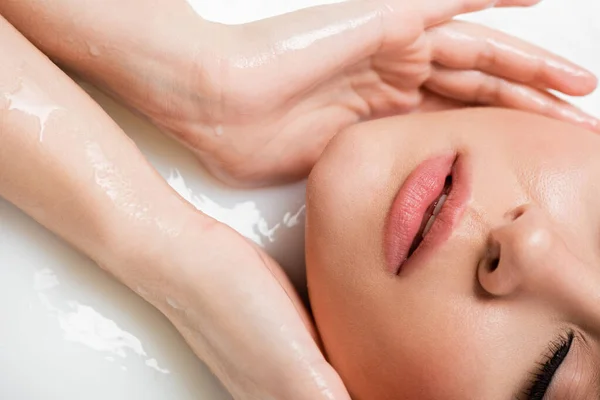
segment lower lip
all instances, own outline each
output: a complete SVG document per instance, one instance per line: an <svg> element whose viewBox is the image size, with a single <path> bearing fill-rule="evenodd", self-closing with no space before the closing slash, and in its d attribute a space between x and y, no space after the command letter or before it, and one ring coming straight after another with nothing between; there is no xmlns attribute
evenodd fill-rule
<svg viewBox="0 0 600 400"><path fill-rule="evenodd" d="M439 245L447 240L463 214L470 193L469 186L466 181L465 167L463 157L458 157L454 152L425 161L414 170L401 187L391 208L385 234L385 251L389 271L396 274L405 269L416 260L418 264L425 255L429 254ZM438 215L429 233L425 236L417 249L412 255L409 263L407 259L413 241L420 229L425 213L430 206L443 193L446 177L451 174L453 178L452 189L441 211Z"/></svg>

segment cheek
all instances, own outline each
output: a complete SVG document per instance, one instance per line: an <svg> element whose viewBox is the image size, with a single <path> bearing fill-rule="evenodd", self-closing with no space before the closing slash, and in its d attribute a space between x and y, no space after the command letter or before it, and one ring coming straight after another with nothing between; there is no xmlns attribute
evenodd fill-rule
<svg viewBox="0 0 600 400"><path fill-rule="evenodd" d="M347 282L330 282L327 286L327 300L316 303L319 325L330 360L357 399L438 399L443 392L447 399L465 399L465 389L472 393L484 391L473 378L481 363L481 349L476 347L472 339L479 326L479 321L471 317L470 305L465 300L455 299L432 280L413 279L405 285L396 278L376 283L363 281L360 285Z"/></svg>
<svg viewBox="0 0 600 400"><path fill-rule="evenodd" d="M546 153L546 162L539 162L534 168L530 168L533 172L529 190L531 198L546 209L549 214L560 224L564 238L569 248L584 260L591 263L597 263L600 258L600 210L598 206L600 194L600 156L592 154L598 152L597 146L590 146L586 148L570 149L565 146L565 150L557 155L557 151ZM575 152L579 155L576 157L568 156ZM590 148L595 150L590 153Z"/></svg>
<svg viewBox="0 0 600 400"><path fill-rule="evenodd" d="M569 165L559 164L557 163L553 165L545 165L541 168L536 169L534 175L531 180L530 191L533 198L545 207L548 212L560 221L570 222L574 220L580 221L586 212L585 206L587 194L591 192L589 189L594 187L596 182L591 179L585 168L578 166L574 163Z"/></svg>
<svg viewBox="0 0 600 400"><path fill-rule="evenodd" d="M320 289L327 291L326 300L315 304L319 315L319 328L323 336L329 358L357 399L419 399L423 400L443 398L449 400L480 398L504 400L510 394L510 390L526 373L540 351L535 347L547 343L547 339L539 340L539 332L551 331L541 318L535 318L540 312L486 304L469 294L457 294L455 290L441 285L439 279L415 276L409 281L401 281L396 278L379 282L329 282Z"/></svg>

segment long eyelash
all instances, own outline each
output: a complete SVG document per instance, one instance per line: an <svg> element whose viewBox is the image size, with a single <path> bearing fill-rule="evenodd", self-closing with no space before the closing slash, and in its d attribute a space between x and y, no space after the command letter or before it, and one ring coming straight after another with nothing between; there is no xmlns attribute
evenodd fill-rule
<svg viewBox="0 0 600 400"><path fill-rule="evenodd" d="M575 337L574 331L570 331L566 335L562 335L556 340L550 343L548 352L544 361L538 364L538 371L533 373L528 385L528 389L523 394L523 398L529 400L542 400L546 393L553 379L554 375L569 352Z"/></svg>

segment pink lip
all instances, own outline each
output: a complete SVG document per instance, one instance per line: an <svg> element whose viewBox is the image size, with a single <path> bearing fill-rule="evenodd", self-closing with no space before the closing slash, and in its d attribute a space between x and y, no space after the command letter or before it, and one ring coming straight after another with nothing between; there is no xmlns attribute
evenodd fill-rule
<svg viewBox="0 0 600 400"><path fill-rule="evenodd" d="M453 153L429 159L418 166L409 176L400 189L389 212L384 241L386 257L390 273L398 274L408 266L404 264L420 264L423 258L448 239L464 212L470 193L465 164L462 158ZM452 174L452 189L434 224L417 249L408 260L409 251L414 240L420 229L425 213L430 206L443 192L446 178Z"/></svg>

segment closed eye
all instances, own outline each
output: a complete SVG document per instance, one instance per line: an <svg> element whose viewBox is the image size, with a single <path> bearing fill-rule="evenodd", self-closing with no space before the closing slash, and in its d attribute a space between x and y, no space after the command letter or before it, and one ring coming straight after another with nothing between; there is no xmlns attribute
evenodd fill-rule
<svg viewBox="0 0 600 400"><path fill-rule="evenodd" d="M526 400L543 400L551 385L554 377L567 357L572 346L575 336L574 331L570 331L550 343L547 354L545 356L543 361L538 364L532 375L531 379L519 398Z"/></svg>

